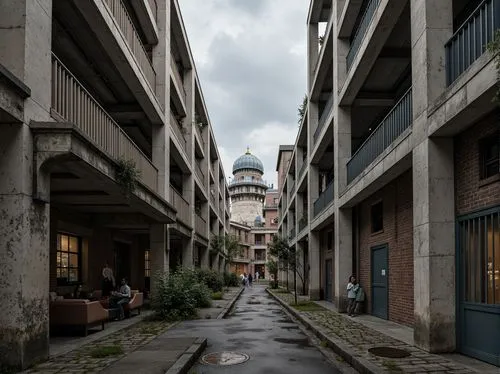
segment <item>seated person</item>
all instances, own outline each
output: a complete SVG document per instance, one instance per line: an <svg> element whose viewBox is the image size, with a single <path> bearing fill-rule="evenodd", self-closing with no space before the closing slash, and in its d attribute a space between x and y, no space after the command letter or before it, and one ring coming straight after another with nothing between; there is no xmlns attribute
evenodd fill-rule
<svg viewBox="0 0 500 374"><path fill-rule="evenodd" d="M120 320L124 319L124 310L123 305L128 303L131 298L131 290L127 283L126 279L124 277L121 281L121 286L118 292L112 291L110 299L110 308L119 308L119 318Z"/></svg>

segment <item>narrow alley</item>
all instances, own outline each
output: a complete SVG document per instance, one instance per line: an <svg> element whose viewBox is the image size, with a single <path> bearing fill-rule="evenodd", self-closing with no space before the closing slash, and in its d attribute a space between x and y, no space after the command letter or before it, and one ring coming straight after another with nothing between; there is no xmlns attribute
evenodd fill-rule
<svg viewBox="0 0 500 374"><path fill-rule="evenodd" d="M208 345L200 361L188 372L194 374L223 373L237 373L246 374L261 373L272 374L285 373L289 374L298 373L339 373L315 346L311 345L308 337L301 332L298 325L291 320L282 309L266 292L264 286L254 284L253 288L247 288L243 293L226 319L218 320L209 320L205 319L185 322L166 333L171 337L203 336L208 337ZM222 357L218 364L203 363L203 358L213 352L235 352L243 355L228 356ZM240 364L231 365L239 358L245 360L248 355L248 360ZM209 355L205 360L212 362Z"/></svg>

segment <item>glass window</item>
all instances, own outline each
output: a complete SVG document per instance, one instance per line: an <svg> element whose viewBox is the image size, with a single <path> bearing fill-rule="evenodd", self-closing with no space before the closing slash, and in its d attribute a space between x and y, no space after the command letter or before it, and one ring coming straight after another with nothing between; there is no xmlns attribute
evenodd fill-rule
<svg viewBox="0 0 500 374"><path fill-rule="evenodd" d="M494 304L500 304L500 225L499 212L496 212L483 216L466 220L460 222L460 251L462 267L463 283L463 288L462 297L465 301L473 303Z"/></svg>
<svg viewBox="0 0 500 374"><path fill-rule="evenodd" d="M479 144L480 148L480 155L481 171L480 178L485 179L495 175L500 172L499 154L500 154L500 133L495 133L495 134L481 140Z"/></svg>
<svg viewBox="0 0 500 374"><path fill-rule="evenodd" d="M151 270L150 255L150 250L145 250L144 257L144 263L145 277L150 277Z"/></svg>
<svg viewBox="0 0 500 374"><path fill-rule="evenodd" d="M379 232L383 230L383 202L381 201L371 206L371 232L374 233Z"/></svg>
<svg viewBox="0 0 500 374"><path fill-rule="evenodd" d="M56 270L57 284L62 285L77 283L81 281L81 238L79 237L67 234L59 233L57 237Z"/></svg>

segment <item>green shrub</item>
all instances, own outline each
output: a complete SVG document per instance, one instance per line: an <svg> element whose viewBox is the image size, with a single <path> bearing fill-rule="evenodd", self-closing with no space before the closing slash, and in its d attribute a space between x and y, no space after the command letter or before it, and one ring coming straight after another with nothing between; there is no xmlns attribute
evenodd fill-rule
<svg viewBox="0 0 500 374"><path fill-rule="evenodd" d="M153 309L160 318L168 320L190 319L196 317L196 308L207 307L211 305L211 293L206 285L198 281L198 277L195 271L188 269L179 268L175 273L161 275L155 280L158 285L158 291L153 300Z"/></svg>
<svg viewBox="0 0 500 374"><path fill-rule="evenodd" d="M215 292L213 293L212 294L212 300L222 300L223 298L223 293L221 292Z"/></svg>
<svg viewBox="0 0 500 374"><path fill-rule="evenodd" d="M236 273L234 273L224 272L224 276L223 274L224 280L224 286L229 287L237 287L240 285L240 281L239 278Z"/></svg>
<svg viewBox="0 0 500 374"><path fill-rule="evenodd" d="M203 283L209 287L213 292L220 292L223 290L224 282L223 276L219 273L213 270L197 269L196 273L197 273L198 282Z"/></svg>

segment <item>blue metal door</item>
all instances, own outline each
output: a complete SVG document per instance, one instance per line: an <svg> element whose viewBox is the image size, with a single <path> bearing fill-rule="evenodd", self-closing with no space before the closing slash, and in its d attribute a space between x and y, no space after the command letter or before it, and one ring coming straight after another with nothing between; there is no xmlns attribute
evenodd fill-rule
<svg viewBox="0 0 500 374"><path fill-rule="evenodd" d="M331 260L326 260L325 265L325 300L332 302L332 278L333 280L332 271L332 260L330 259Z"/></svg>
<svg viewBox="0 0 500 374"><path fill-rule="evenodd" d="M371 293L372 315L388 320L388 245L383 245L372 248L371 269Z"/></svg>
<svg viewBox="0 0 500 374"><path fill-rule="evenodd" d="M460 352L500 367L500 346L499 342L500 334L500 207L496 208L459 218L457 224L457 282L458 292L457 345Z"/></svg>

